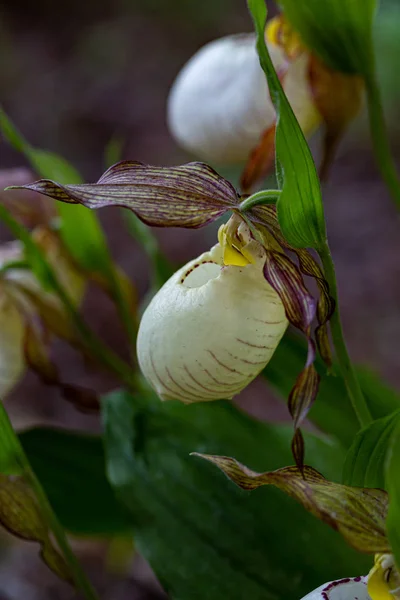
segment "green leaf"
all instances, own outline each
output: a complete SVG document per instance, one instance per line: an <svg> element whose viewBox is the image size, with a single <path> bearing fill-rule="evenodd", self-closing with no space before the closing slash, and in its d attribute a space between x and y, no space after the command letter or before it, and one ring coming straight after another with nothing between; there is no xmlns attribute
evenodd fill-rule
<svg viewBox="0 0 400 600"><path fill-rule="evenodd" d="M264 0L248 0L248 5L253 18L257 35L257 49L261 65L266 75L271 97L277 113L276 138L277 179L281 187L283 179L282 191L277 202L278 219L283 235L290 244L299 248L307 247L319 249L324 247L326 240L326 230L320 186L314 162L310 150L300 127L283 90L274 68L265 43L264 34L267 12Z"/></svg>
<svg viewBox="0 0 400 600"><path fill-rule="evenodd" d="M344 466L343 477L343 482L347 485L362 487L372 487L385 489L385 466L389 445L394 431L400 422L400 409L387 416L375 421L370 425L359 432L355 438L353 443L348 452Z"/></svg>
<svg viewBox="0 0 400 600"><path fill-rule="evenodd" d="M63 526L71 532L82 535L113 535L126 532L130 529L129 522L117 501L105 474L105 463L103 445L101 438L57 429L37 428L19 434L19 438L33 468L41 482L54 509Z"/></svg>
<svg viewBox="0 0 400 600"><path fill-rule="evenodd" d="M321 378L318 396L307 417L324 431L335 437L346 448L350 447L359 429L359 424L350 402L343 379L335 367L335 375L329 375L321 358L317 357L315 364L317 371ZM281 341L270 362L264 370L263 374L271 385L277 390L285 401L298 374L304 366L304 357L307 347L303 339L299 336L290 331L284 337ZM380 378L363 367L356 367L357 375L369 408L374 419L379 419L400 408L400 397L398 393L387 386Z"/></svg>
<svg viewBox="0 0 400 600"><path fill-rule="evenodd" d="M119 311L120 318L129 337L131 346L134 347L136 338L135 325L132 318L130 300L128 296L124 291L112 260L102 228L96 214L81 206L72 206L67 204L57 203L59 214L61 218L60 227L60 235L71 255L83 269L104 275ZM34 148L29 144L0 107L0 130L11 145L26 156L35 170L43 177L56 179L62 183L81 183L82 179L78 172L64 159L53 153Z"/></svg>
<svg viewBox="0 0 400 600"><path fill-rule="evenodd" d="M369 78L373 61L373 50L372 29L377 6L377 0L313 0L302 1L294 0L280 0L280 4L288 20L296 31L300 34L306 45L311 49L328 65L336 70L351 74L359 74Z"/></svg>
<svg viewBox="0 0 400 600"><path fill-rule="evenodd" d="M277 490L267 489L248 494L232 486L220 472L190 456L189 452L227 452L257 468L276 468L291 461L290 450L291 428L264 424L250 418L226 402L198 403L187 406L173 402L161 403L157 400L151 406L140 406L125 392L116 392L104 399L105 444L109 478L120 499L129 511L137 547L150 563L170 596L175 600L219 600L223 598L238 600L247 597L257 600L296 600L322 582L353 572L361 573L368 569L368 562L349 548L336 533L330 530ZM343 455L338 445L306 434L307 459L329 476L338 477Z"/></svg>
<svg viewBox="0 0 400 600"><path fill-rule="evenodd" d="M396 426L393 431L387 457L386 468L386 487L388 491L390 500L389 505L389 509L387 521L387 533L395 559L397 566L400 566L400 474L399 466L400 464L400 423L398 420Z"/></svg>

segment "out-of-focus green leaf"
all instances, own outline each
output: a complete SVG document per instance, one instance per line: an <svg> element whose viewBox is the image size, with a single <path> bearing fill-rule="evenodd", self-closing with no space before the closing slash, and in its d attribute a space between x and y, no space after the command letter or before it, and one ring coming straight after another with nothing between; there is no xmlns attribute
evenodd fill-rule
<svg viewBox="0 0 400 600"><path fill-rule="evenodd" d="M19 475L24 471L25 464L24 457L21 457L21 449L6 412L1 401L0 404L0 429L1 433L0 438L0 473Z"/></svg>
<svg viewBox="0 0 400 600"><path fill-rule="evenodd" d="M314 162L310 150L295 116L283 90L274 68L265 43L264 34L267 13L265 0L248 0L248 5L253 17L257 35L257 48L261 65L266 75L271 97L277 113L276 136L276 147L277 179L282 191L277 202L277 207L279 223L285 238L292 245L299 248L306 247L320 249L324 247L326 240L326 230L320 186Z"/></svg>
<svg viewBox="0 0 400 600"><path fill-rule="evenodd" d="M123 504L128 508L138 549L150 563L170 596L175 600L210 600L251 598L255 600L296 600L323 581L333 579L347 573L363 573L368 567L368 561L350 549L337 534L312 517L285 495L274 489L265 489L249 494L232 486L215 468L188 455L191 451L228 453L256 468L273 469L291 462L290 447L291 427L272 426L255 421L226 402L201 403L187 406L172 402L142 406L125 392L116 392L104 399L104 412L106 455L109 478ZM307 460L329 477L339 477L343 454L338 444L305 434Z"/></svg>
<svg viewBox="0 0 400 600"><path fill-rule="evenodd" d="M125 293L113 263L103 231L96 214L82 206L73 206L57 202L57 207L61 218L60 223L60 235L71 255L82 267L90 272L103 274L108 284L108 288L113 296L132 346L134 346L136 337L136 329L131 313L130 294ZM53 153L34 148L29 144L0 107L0 131L11 145L26 156L35 170L41 177L55 179L63 183L80 183L82 179L78 172L64 159Z"/></svg>
<svg viewBox="0 0 400 600"><path fill-rule="evenodd" d="M389 446L391 442L393 433L400 423L400 408L388 416L377 420L357 434L351 447L348 452L344 466L343 477L343 483L347 485L361 487L369 487L385 489L385 465Z"/></svg>
<svg viewBox="0 0 400 600"><path fill-rule="evenodd" d="M103 445L100 437L86 435L57 429L37 428L19 434L19 438L33 468L41 482L54 509L63 526L73 533L84 535L114 535L129 531L130 526L123 510L117 501L105 474L105 465Z"/></svg>
<svg viewBox="0 0 400 600"><path fill-rule="evenodd" d="M287 18L292 25L300 34L306 45L331 67L342 72L362 75L368 79L373 61L373 52L372 29L377 6L377 0L313 0L301 1L297 0L278 0Z"/></svg>
<svg viewBox="0 0 400 600"><path fill-rule="evenodd" d="M398 421L393 431L386 461L386 488L389 494L389 509L387 521L387 531L393 554L394 554L397 566L400 566L400 467L400 424Z"/></svg>
<svg viewBox="0 0 400 600"><path fill-rule="evenodd" d="M57 518L13 428L3 405L0 400L0 524L13 534L24 540L36 542L40 545L40 557L51 570L59 577L75 584L87 600L97 600L96 594L84 574L66 539L65 533Z"/></svg>
<svg viewBox="0 0 400 600"><path fill-rule="evenodd" d="M329 375L322 360L318 357L315 364L321 378L319 391L316 401L310 411L308 418L326 432L332 435L342 443L345 448L349 448L353 441L359 429L359 424L350 402L342 377L336 368L337 374ZM299 336L290 331L284 336L272 358L263 373L270 384L278 391L286 401L297 375L302 370L306 348L304 340ZM380 378L363 367L357 367L357 375L373 418L377 420L400 408L400 395L385 384Z"/></svg>
<svg viewBox="0 0 400 600"><path fill-rule="evenodd" d="M82 267L89 270L104 271L104 264L108 266L110 259L104 236L96 214L82 207L74 207L57 203L57 208L61 217L60 232L63 240L72 255ZM27 141L14 125L4 111L0 107L0 131L8 143L15 149L23 154L29 161L33 169L42 177L55 179L65 183L81 183L82 179L78 171L67 161L54 153L35 148Z"/></svg>
<svg viewBox="0 0 400 600"><path fill-rule="evenodd" d="M4 222L16 238L20 240L24 246L26 255L26 261L40 283L45 290L49 289L53 291L56 289L54 275L53 271L46 260L43 252L33 239L33 238L23 225L17 222L6 207L0 204L0 220Z"/></svg>

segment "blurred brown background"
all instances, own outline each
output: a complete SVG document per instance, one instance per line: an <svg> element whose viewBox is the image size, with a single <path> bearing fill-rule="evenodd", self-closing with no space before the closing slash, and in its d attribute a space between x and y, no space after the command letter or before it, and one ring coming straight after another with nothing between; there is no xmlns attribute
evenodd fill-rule
<svg viewBox="0 0 400 600"><path fill-rule="evenodd" d="M204 43L226 34L252 30L244 0L86 0L37 1L3 0L0 6L0 103L32 144L58 152L74 163L88 181L97 179L105 168L104 150L113 137L123 140L123 157L156 164L175 164L190 159L173 143L165 124L165 107L168 90L181 66ZM330 242L337 268L344 325L352 356L375 370L400 389L398 346L400 337L400 231L397 213L374 165L366 115L362 113L343 140L324 195ZM12 543L0 541L0 600L73 599L74 593L55 579L39 562L35 546ZM397 64L400 53L400 2L387 0L381 6L376 29L377 56L390 136L395 154L400 159L400 77ZM34 375L28 375L6 402L9 410L19 427L35 423L56 423L87 430L98 430L98 417L83 416L65 403L56 391L43 386ZM126 574L106 574L104 564L107 549L100 545L87 544L79 549L89 573L105 599L143 599L163 597L146 566L138 558ZM130 275L142 297L148 287L148 266L141 249L129 236L118 211L105 210L100 214L109 236L114 256ZM215 227L202 231L156 231L164 252L174 263L183 263L214 243ZM122 332L117 325L114 310L107 299L91 293L86 301L86 313L91 323L115 349L125 351ZM66 378L107 391L115 382L86 369L72 352L59 343L54 350ZM272 398L265 399L265 388L256 382L239 399L240 404L261 418L285 419L287 410ZM27 165L24 159L0 140L0 188L33 177L28 171L14 171ZM318 138L312 144L318 156ZM11 239L3 229L1 240Z"/></svg>

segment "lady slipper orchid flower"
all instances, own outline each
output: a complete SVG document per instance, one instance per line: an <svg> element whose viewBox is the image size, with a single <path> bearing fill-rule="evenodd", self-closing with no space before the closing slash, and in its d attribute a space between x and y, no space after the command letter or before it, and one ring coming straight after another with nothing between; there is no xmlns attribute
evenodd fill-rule
<svg viewBox="0 0 400 600"><path fill-rule="evenodd" d="M304 464L301 469L297 467L287 467L266 473L257 473L230 457L194 454L214 464L242 489L253 490L264 485L273 485L302 504L305 509L340 533L347 542L360 552L375 554L375 563L367 576L349 577L324 584L303 598L303 600L393 600L400 599L400 575L393 557L386 531L386 524L389 501L387 492L381 489L352 487L328 481L318 471Z"/></svg>
<svg viewBox="0 0 400 600"><path fill-rule="evenodd" d="M266 259L264 247L252 238L249 228L238 216L234 216L227 225L221 227L219 237L220 243L176 272L155 296L143 315L139 330L137 348L139 363L143 373L162 399L179 399L185 402L231 398L248 385L268 363L288 325L283 304L276 292L266 280L263 271Z"/></svg>
<svg viewBox="0 0 400 600"><path fill-rule="evenodd" d="M172 86L168 101L167 115L170 131L180 145L202 159L219 164L231 164L247 162L242 178L243 190L249 189L270 170L274 161L274 146L276 115L256 50L254 34L240 34L225 37L214 41L199 50L182 69ZM348 122L357 114L361 102L362 84L359 78L344 75L329 68L307 50L299 37L281 14L268 22L265 33L267 46L274 66L281 80L283 88L305 135L309 137L323 124L326 128L325 151L322 167L325 171L332 157L337 141Z"/></svg>
<svg viewBox="0 0 400 600"><path fill-rule="evenodd" d="M64 185L48 180L41 180L24 187L64 202L81 204L87 207L120 206L131 209L142 221L153 226L198 228L229 212L233 213L231 220L219 230L219 244L178 271L157 294L144 314L138 335L138 358L143 372L162 399L175 398L185 402L230 398L241 391L268 363L289 322L302 331L308 340L308 353L305 366L295 382L289 398L289 410L293 418L295 431L293 449L297 462L302 464L303 444L299 428L317 394L319 378L313 364L316 351L312 328L314 317L318 320L315 336L317 346L328 364L330 360L327 324L333 309L328 287L320 268L308 250L291 248L282 236L277 219L275 206L254 206L242 213L241 198L230 183L205 164L197 162L175 167L154 167L131 161L123 161L113 166L94 184ZM302 273L314 277L320 291L320 297L317 303L305 287ZM287 249L297 253L299 267L284 253Z"/></svg>

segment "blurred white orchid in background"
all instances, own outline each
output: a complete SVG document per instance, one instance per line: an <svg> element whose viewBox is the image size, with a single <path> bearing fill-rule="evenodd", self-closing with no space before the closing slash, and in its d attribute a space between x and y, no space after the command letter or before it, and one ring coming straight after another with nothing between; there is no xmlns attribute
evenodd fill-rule
<svg viewBox="0 0 400 600"><path fill-rule="evenodd" d="M248 162L242 177L243 190L249 189L273 166L276 113L269 94L267 82L259 63L254 34L238 34L225 37L211 42L197 52L182 69L171 88L167 109L167 119L171 133L182 147L204 160L221 165ZM323 123L326 128L325 149L322 170L326 170L331 159L338 139L347 123L358 112L361 100L362 84L359 78L350 76L331 70L307 50L297 33L289 25L282 14L268 22L265 33L266 41L271 58L284 90L305 135L310 136Z"/></svg>

